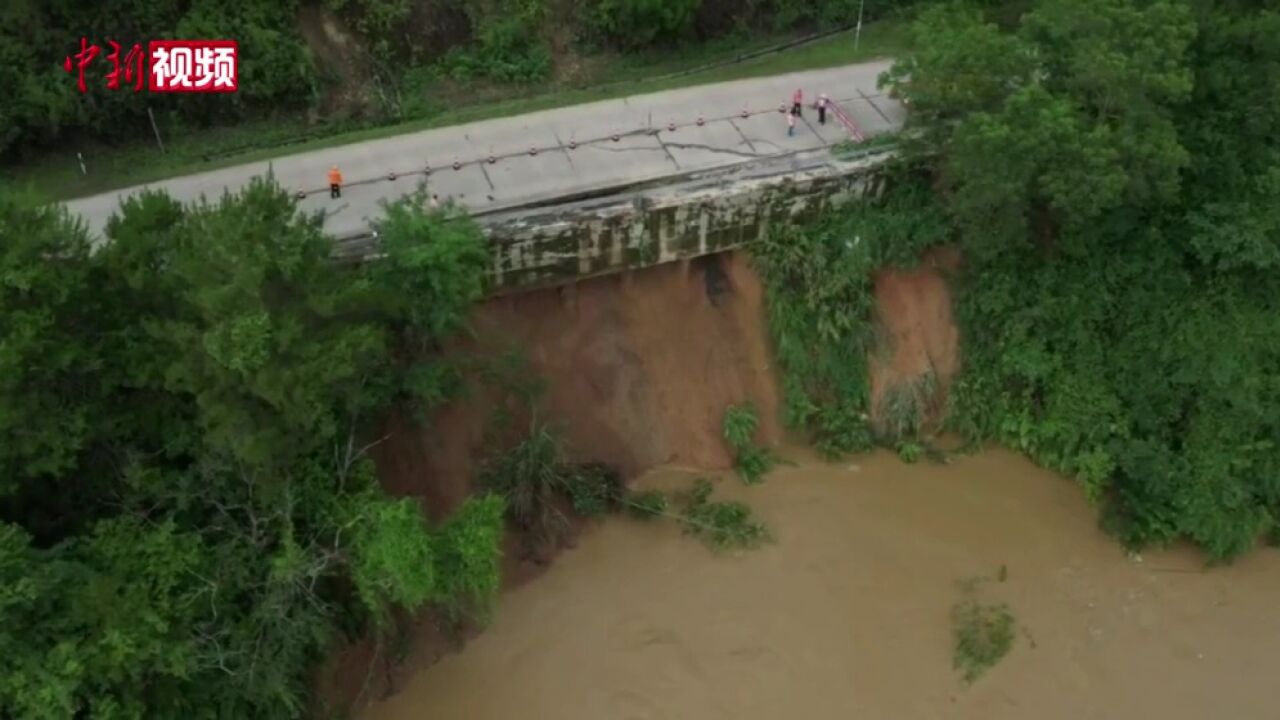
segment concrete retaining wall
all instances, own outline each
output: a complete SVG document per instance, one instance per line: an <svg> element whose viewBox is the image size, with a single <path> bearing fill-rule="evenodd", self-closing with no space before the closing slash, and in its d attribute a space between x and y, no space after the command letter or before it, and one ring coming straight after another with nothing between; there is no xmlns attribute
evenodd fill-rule
<svg viewBox="0 0 1280 720"><path fill-rule="evenodd" d="M891 157L886 151L839 161L827 153L808 159L795 157L616 196L543 208L515 210L479 219L492 241L495 264L493 272L495 293L561 284L590 276L625 271L732 249L766 236L789 224L813 218L825 209L879 192L882 183L879 171Z"/></svg>

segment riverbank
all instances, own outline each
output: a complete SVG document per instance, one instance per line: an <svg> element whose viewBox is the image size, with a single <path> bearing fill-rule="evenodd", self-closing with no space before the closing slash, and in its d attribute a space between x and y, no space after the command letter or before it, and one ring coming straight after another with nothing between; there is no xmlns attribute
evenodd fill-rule
<svg viewBox="0 0 1280 720"><path fill-rule="evenodd" d="M368 720L399 720L422 717L599 719L607 717L656 718L1010 718L1269 718L1274 708L1272 682L1259 671L1280 649L1280 619L1271 611L1280 599L1280 554L1261 550L1227 567L1205 569L1202 555L1186 547L1132 557L1097 528L1096 515L1074 484L1002 448L955 459L950 465L905 464L884 452L827 465L805 449L786 450L794 465L776 470L764 485L747 488L725 474L715 493L748 502L777 537L774 544L738 555L718 556L670 524L612 520L592 528L540 578L504 596L492 626L458 653L419 673L363 715ZM960 599L959 581L989 577L982 590L990 600L1007 603L1020 629L1009 656L968 688L951 667L950 607ZM693 475L669 466L644 475L640 487L684 487Z"/></svg>

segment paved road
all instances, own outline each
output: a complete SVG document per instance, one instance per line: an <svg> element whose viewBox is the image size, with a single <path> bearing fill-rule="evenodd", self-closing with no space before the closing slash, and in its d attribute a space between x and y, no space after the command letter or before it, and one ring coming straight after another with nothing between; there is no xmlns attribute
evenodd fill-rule
<svg viewBox="0 0 1280 720"><path fill-rule="evenodd" d="M807 106L792 138L778 106L789 101L796 87L804 88L806 105L822 91L838 102L867 138L899 128L906 114L900 104L876 91L876 78L889 64L888 60L841 67L667 91L425 131L280 157L269 164L277 180L291 191L307 193L299 204L304 211L328 211L327 229L340 238L367 232L369 218L379 216L379 202L411 192L425 176L432 192L479 212L677 174L714 168L794 151L815 149L849 138L848 130L829 116L827 125L818 125L816 112ZM153 183L184 202L216 197L268 172L268 162L263 161ZM67 202L98 233L123 197L148 186L138 186ZM325 173L334 163L342 169L346 182L341 200L329 199Z"/></svg>

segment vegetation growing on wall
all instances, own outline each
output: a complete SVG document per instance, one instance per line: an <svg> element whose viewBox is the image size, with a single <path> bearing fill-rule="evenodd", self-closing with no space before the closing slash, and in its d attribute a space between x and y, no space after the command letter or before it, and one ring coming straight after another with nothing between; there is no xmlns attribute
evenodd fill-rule
<svg viewBox="0 0 1280 720"><path fill-rule="evenodd" d="M0 696L4 714L26 718L115 717L296 717L305 705L307 669L337 635L385 621L391 608L439 604L456 613L483 612L497 585L497 546L504 504L497 497L477 497L441 528L428 527L417 503L384 496L368 457L388 407L407 396L427 404L450 395L448 375L422 347L455 330L480 292L488 258L477 231L464 222L445 223L417 202L393 206L382 228L389 260L383 265L352 270L333 263L319 218L298 214L292 197L269 181L258 181L239 194L188 208L153 192L130 199L106 229L110 243L94 248L84 229L58 210L0 195Z"/></svg>
<svg viewBox="0 0 1280 720"><path fill-rule="evenodd" d="M763 277L768 293L768 317L777 359L781 367L784 398L784 418L790 427L810 432L818 449L832 456L869 449L877 439L870 422L867 356L874 346L872 276L878 268L912 266L923 250L947 239L948 226L926 183L906 175L894 181L881 199L851 204L831 213L809 227L774 233L752 249L753 261ZM907 438L894 436L887 441L894 443Z"/></svg>

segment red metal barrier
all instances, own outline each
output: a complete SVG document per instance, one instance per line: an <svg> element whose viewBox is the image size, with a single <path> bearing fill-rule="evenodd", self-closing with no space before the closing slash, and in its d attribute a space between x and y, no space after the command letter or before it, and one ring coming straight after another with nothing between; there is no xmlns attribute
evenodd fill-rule
<svg viewBox="0 0 1280 720"><path fill-rule="evenodd" d="M853 119L839 104L832 100L828 99L828 108L836 119L845 127L854 141L860 143L865 141L865 137L856 123Z"/></svg>

